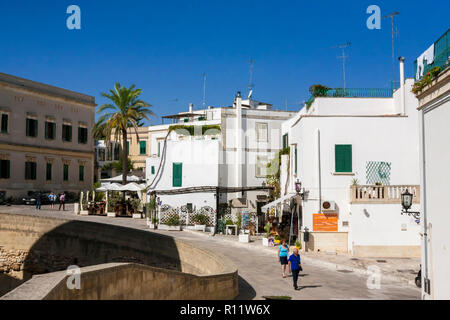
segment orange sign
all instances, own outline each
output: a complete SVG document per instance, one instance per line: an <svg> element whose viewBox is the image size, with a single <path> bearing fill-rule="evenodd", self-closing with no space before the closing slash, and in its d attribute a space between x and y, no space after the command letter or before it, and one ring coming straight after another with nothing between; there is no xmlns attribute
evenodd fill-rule
<svg viewBox="0 0 450 320"><path fill-rule="evenodd" d="M313 214L313 231L318 232L316 231L327 232L338 232L338 214Z"/></svg>

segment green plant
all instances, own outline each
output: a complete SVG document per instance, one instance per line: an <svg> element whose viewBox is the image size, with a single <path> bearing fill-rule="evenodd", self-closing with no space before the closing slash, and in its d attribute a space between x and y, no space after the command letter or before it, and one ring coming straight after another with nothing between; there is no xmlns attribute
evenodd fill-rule
<svg viewBox="0 0 450 320"><path fill-rule="evenodd" d="M208 217L204 214L195 214L192 219L195 224L200 225L206 225L208 221Z"/></svg>
<svg viewBox="0 0 450 320"><path fill-rule="evenodd" d="M152 218L151 222L152 220L152 224L158 224L159 220L160 219L154 218Z"/></svg>
<svg viewBox="0 0 450 320"><path fill-rule="evenodd" d="M231 219L227 219L225 222L226 225L234 225L233 221Z"/></svg>
<svg viewBox="0 0 450 320"><path fill-rule="evenodd" d="M359 184L359 183L358 179L354 178L353 180L352 178L352 182L351 185L354 186L358 186Z"/></svg>
<svg viewBox="0 0 450 320"><path fill-rule="evenodd" d="M266 238L269 238L271 234L271 225L272 227L271 223L268 222L265 227L264 229L266 232Z"/></svg>
<svg viewBox="0 0 450 320"><path fill-rule="evenodd" d="M434 79L438 76L441 71L441 67L436 66L429 70L426 74L421 80L414 83L412 90L413 93L417 94L421 92L427 85L431 84Z"/></svg>
<svg viewBox="0 0 450 320"><path fill-rule="evenodd" d="M236 223L235 224L239 230L240 229L241 229L242 222L242 218L241 214L238 214Z"/></svg>
<svg viewBox="0 0 450 320"><path fill-rule="evenodd" d="M315 84L317 85L313 85L309 88L309 92L310 92L312 96L317 97L321 97L326 96L328 91L332 89L328 87L320 84Z"/></svg>
<svg viewBox="0 0 450 320"><path fill-rule="evenodd" d="M296 248L300 248L301 250L302 247L301 242L297 240L295 243Z"/></svg>
<svg viewBox="0 0 450 320"><path fill-rule="evenodd" d="M279 241L281 241L281 236L280 235L276 235L274 238L274 240Z"/></svg>
<svg viewBox="0 0 450 320"><path fill-rule="evenodd" d="M166 225L169 226L179 226L180 224L180 219L178 215L177 214L174 214L170 215L166 222Z"/></svg>

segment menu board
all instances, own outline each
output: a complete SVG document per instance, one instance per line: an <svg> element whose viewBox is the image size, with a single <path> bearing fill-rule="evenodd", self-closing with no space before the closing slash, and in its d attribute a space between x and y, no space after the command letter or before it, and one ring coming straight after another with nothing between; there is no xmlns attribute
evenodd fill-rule
<svg viewBox="0 0 450 320"><path fill-rule="evenodd" d="M316 232L338 232L338 214L313 214L313 231Z"/></svg>

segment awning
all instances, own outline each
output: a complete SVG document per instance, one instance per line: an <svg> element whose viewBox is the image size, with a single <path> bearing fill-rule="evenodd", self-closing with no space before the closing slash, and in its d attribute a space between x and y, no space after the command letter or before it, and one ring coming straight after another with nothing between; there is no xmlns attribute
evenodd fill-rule
<svg viewBox="0 0 450 320"><path fill-rule="evenodd" d="M99 188L95 190L98 192L115 191L121 191L121 189L122 185L115 183L109 183L107 184L101 184L103 185Z"/></svg>
<svg viewBox="0 0 450 320"><path fill-rule="evenodd" d="M137 184L138 183L129 183L129 184L121 186L120 189L120 191L129 191L136 192L145 190L145 187L142 186Z"/></svg>
<svg viewBox="0 0 450 320"><path fill-rule="evenodd" d="M262 207L261 210L266 213L268 212L268 210L272 208L277 206L277 205L286 202L284 201L289 201L289 200L298 195L295 193L290 193Z"/></svg>
<svg viewBox="0 0 450 320"><path fill-rule="evenodd" d="M134 175L130 175L132 176L127 176L127 182L138 182L145 181L145 179ZM101 182L116 182L121 183L122 181L122 175L120 175L115 177L107 179L102 179Z"/></svg>

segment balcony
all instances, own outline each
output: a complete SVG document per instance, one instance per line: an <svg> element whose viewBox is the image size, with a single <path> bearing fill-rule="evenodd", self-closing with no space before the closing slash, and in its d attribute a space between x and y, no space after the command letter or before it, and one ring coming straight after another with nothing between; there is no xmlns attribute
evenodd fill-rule
<svg viewBox="0 0 450 320"><path fill-rule="evenodd" d="M368 185L359 185L357 186L352 186L350 190L350 204L401 204L401 195L407 190L413 194L413 204L420 204L420 185L388 185L384 186Z"/></svg>
<svg viewBox="0 0 450 320"><path fill-rule="evenodd" d="M450 53L450 28L434 43L434 62L429 65L424 61L424 69L423 76L415 79L416 81L421 80L427 73L429 71L435 67L440 67L442 70L446 68L450 65L449 61ZM414 77L416 77L417 71L417 59L414 63Z"/></svg>

